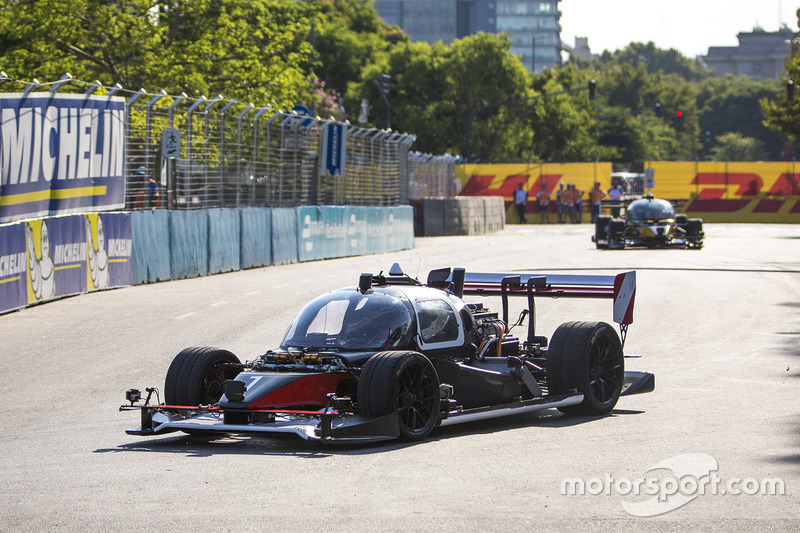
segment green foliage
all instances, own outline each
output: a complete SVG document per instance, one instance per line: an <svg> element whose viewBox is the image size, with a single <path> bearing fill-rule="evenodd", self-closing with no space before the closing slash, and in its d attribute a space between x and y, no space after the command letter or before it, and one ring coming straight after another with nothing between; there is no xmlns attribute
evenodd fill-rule
<svg viewBox="0 0 800 533"><path fill-rule="evenodd" d="M237 97L281 107L289 105L304 96L310 98L312 89L307 82L307 73L310 69L311 46L304 38L308 33L314 5L290 0L121 0L113 2L102 0L38 0L34 2L7 2L0 14L0 41L8 45L0 53L0 61L5 71L19 79L57 80L68 71L78 80L98 80L107 85L118 83L131 90L143 87L152 92L162 88L173 94L184 92L191 96L223 94L227 98ZM82 90L68 85L63 90Z"/></svg>
<svg viewBox="0 0 800 533"><path fill-rule="evenodd" d="M615 65L629 65L634 67L643 66L648 74L655 74L660 73L677 75L684 80L696 82L709 78L714 75L698 61L687 58L675 49L664 50L657 48L653 42L644 43L632 42L626 48L612 52L606 51L598 58L593 66L601 70L606 70Z"/></svg>
<svg viewBox="0 0 800 533"><path fill-rule="evenodd" d="M798 148L800 141L800 95L797 91L797 86L800 81L800 56L796 56L787 66L786 78L784 84L790 81L794 84L794 93L791 99L785 86L774 92L772 97L762 98L760 103L763 114L763 123L766 127L789 140L794 151Z"/></svg>
<svg viewBox="0 0 800 533"><path fill-rule="evenodd" d="M314 106L317 115L339 117L339 100L344 101L345 119L355 122L362 99L369 100L368 126L384 127L390 109L393 129L416 134L415 150L434 153L466 154L468 148L480 161L594 161L597 157L634 170L646 160L725 158L737 148L754 157L774 160L782 156L782 138L800 142L800 91L791 101L778 80L756 81L742 76L717 78L697 60L686 58L675 50L661 50L651 43L635 43L591 61L575 59L562 68L531 75L510 52L508 35L476 34L448 44L412 43L403 31L380 20L372 0L25 0L4 0L0 5L0 68L19 80L56 81L67 71L80 80L155 92L163 88L172 95L223 97L286 109L301 101ZM387 104L375 84L381 74L391 75ZM800 85L800 58L787 65L787 78ZM598 79L596 100L589 100L583 89L590 78ZM83 87L73 82L61 90L83 92ZM6 82L1 89L19 91L20 85ZM661 116L655 116L655 104L661 104Z"/></svg>
<svg viewBox="0 0 800 533"><path fill-rule="evenodd" d="M741 134L734 132L729 132L720 136L715 144L710 151L710 159L714 161L753 161L764 160L766 153L762 142L757 139L742 136Z"/></svg>

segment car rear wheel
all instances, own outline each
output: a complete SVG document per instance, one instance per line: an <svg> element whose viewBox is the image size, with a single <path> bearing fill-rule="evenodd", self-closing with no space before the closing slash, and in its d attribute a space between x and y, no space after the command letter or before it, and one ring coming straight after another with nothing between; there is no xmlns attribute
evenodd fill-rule
<svg viewBox="0 0 800 533"><path fill-rule="evenodd" d="M624 220L619 220L615 219L610 221L608 230L609 238L609 247L618 248L625 248L625 236L626 224Z"/></svg>
<svg viewBox="0 0 800 533"><path fill-rule="evenodd" d="M167 372L164 391L166 404L171 405L192 406L216 404L222 396L225 381L236 377L241 370L240 360L232 353L226 350L208 347L191 347L183 350L174 358Z"/></svg>
<svg viewBox="0 0 800 533"><path fill-rule="evenodd" d="M368 360L362 368L361 376L358 383L357 398L360 413L369 416L383 416L396 412L399 419L400 439L410 441L424 439L432 430L438 421L440 400L438 375L430 360L419 352L405 351L378 352Z"/></svg>
<svg viewBox="0 0 800 533"><path fill-rule="evenodd" d="M692 248L698 249L702 248L703 244L704 233L702 227L702 219L694 218L687 220L686 227L686 238Z"/></svg>
<svg viewBox="0 0 800 533"><path fill-rule="evenodd" d="M596 218L595 239L596 247L599 249L608 247L607 243L608 235L608 227L613 217L606 215L601 215ZM601 243L601 240L606 242Z"/></svg>
<svg viewBox="0 0 800 533"><path fill-rule="evenodd" d="M585 395L581 404L560 408L564 413L587 415L605 415L613 409L619 398L624 380L624 357L619 337L612 326L603 322L571 322L560 325L553 336L547 353L547 380L549 394L562 394L574 389Z"/></svg>

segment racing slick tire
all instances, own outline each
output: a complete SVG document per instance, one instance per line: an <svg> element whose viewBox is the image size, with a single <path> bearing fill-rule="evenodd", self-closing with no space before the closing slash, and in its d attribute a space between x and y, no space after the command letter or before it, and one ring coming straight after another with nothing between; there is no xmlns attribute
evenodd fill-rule
<svg viewBox="0 0 800 533"><path fill-rule="evenodd" d="M226 350L208 347L191 347L183 350L173 359L166 376L164 392L166 405L191 406L216 404L222 396L225 381L236 377L241 370L241 363L237 356Z"/></svg>
<svg viewBox="0 0 800 533"><path fill-rule="evenodd" d="M600 215L596 218L595 227L595 241L597 249L603 249L608 248L607 240L608 236L607 234L609 225L613 217L606 215ZM601 243L602 240L607 242Z"/></svg>
<svg viewBox="0 0 800 533"><path fill-rule="evenodd" d="M625 248L625 234L626 224L624 220L618 219L614 219L609 222L608 235L609 248Z"/></svg>
<svg viewBox="0 0 800 533"><path fill-rule="evenodd" d="M702 227L702 219L697 218L687 219L686 228L686 237L689 247L696 249L702 248L703 244L704 233Z"/></svg>
<svg viewBox="0 0 800 533"><path fill-rule="evenodd" d="M624 380L624 355L618 335L612 326L604 322L583 322L577 321L563 324L557 328L550 342L547 354L546 374L549 394L560 394L576 390L584 395L583 403L559 408L563 413L585 415L606 415L613 409L619 398Z"/></svg>
<svg viewBox="0 0 800 533"><path fill-rule="evenodd" d="M409 351L387 351L374 354L363 366L357 389L357 400L360 413L369 416L383 416L394 412L398 414L401 440L410 441L421 440L429 434L438 422L440 406L439 378L433 365L427 357L417 352Z"/></svg>

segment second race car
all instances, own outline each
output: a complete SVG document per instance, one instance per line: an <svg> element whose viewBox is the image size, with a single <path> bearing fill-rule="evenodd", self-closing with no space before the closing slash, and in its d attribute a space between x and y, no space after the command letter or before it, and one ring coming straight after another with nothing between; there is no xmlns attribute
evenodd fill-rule
<svg viewBox="0 0 800 533"><path fill-rule="evenodd" d="M698 249L703 247L704 235L702 219L696 218L688 218L683 214L676 214L674 206L668 201L656 198L649 193L644 197L633 201L626 206L622 218L603 215L597 217L595 225L595 234L591 237L597 248L608 249L620 249L628 247L664 247Z"/></svg>

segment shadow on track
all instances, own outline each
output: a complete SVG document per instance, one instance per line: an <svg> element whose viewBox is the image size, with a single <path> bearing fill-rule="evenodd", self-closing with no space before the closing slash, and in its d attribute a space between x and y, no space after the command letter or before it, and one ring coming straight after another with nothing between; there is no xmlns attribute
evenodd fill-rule
<svg viewBox="0 0 800 533"><path fill-rule="evenodd" d="M562 428L595 422L610 417L644 414L644 411L614 409L611 414L603 417L579 416L567 416L556 411L527 413L436 428L428 438L418 442L408 442L392 441L373 443L325 443L317 441L307 441L294 435L243 435L195 436L184 434L151 438L120 445L114 448L97 448L93 453L120 453L141 452L179 454L188 457L209 457L215 455L272 455L291 456L312 459L321 459L339 455L365 455L390 452L422 444L444 440L453 437L488 434L521 429L527 427L552 428Z"/></svg>

